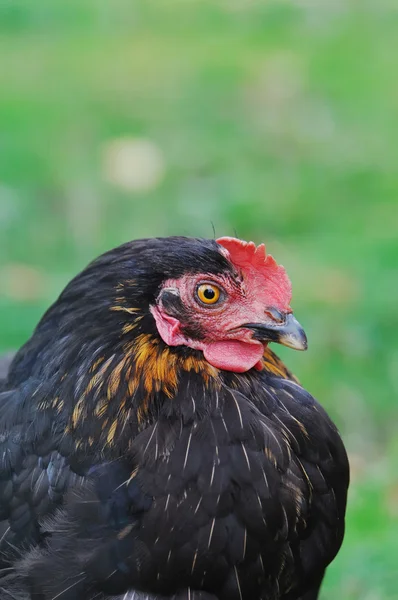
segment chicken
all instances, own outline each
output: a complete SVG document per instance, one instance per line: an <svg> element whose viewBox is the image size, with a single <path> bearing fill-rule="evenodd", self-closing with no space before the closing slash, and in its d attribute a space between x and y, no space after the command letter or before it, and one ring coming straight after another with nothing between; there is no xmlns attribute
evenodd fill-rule
<svg viewBox="0 0 398 600"><path fill-rule="evenodd" d="M326 566L332 561L342 544L349 473L346 453L337 429L322 408L269 348L270 341L304 351L307 345L305 334L290 310L291 286L285 270L260 246L229 237L211 240L172 237L132 241L101 256L70 282L54 305L45 314L31 337L14 358L0 396L0 550L1 561L0 598L47 600L141 599L208 600L316 600Z"/></svg>

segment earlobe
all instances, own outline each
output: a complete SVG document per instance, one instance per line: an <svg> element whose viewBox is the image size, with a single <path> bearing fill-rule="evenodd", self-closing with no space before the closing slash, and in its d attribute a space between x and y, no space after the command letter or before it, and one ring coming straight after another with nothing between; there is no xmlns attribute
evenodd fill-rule
<svg viewBox="0 0 398 600"><path fill-rule="evenodd" d="M174 346L185 345L187 341L183 334L181 332L181 325L179 320L166 314L156 306L151 306L150 310L155 320L159 335L165 343L170 346Z"/></svg>

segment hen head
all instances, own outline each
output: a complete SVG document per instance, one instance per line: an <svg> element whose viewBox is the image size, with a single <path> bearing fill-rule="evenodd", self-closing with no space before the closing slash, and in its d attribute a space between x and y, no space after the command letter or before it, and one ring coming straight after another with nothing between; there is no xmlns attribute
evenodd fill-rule
<svg viewBox="0 0 398 600"><path fill-rule="evenodd" d="M205 268L200 272L187 272L176 278L171 277L164 280L154 304L150 307L159 335L168 346L183 346L202 351L207 361L216 368L237 372L244 372L254 367L260 369L264 346L273 341L304 351L307 346L305 333L292 314L290 306L291 294L291 285L284 268L276 263L272 256L266 254L264 244L256 247L253 241L249 243L230 237L216 239L214 252L219 254L220 266L219 272L207 272Z"/></svg>

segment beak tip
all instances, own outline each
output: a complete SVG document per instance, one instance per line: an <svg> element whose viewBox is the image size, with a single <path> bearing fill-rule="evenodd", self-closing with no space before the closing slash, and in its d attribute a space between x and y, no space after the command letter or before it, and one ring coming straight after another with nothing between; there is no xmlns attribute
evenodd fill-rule
<svg viewBox="0 0 398 600"><path fill-rule="evenodd" d="M290 326L286 328L285 332L280 341L281 343L299 351L306 351L308 348L308 342L306 334L304 330L295 318L291 316Z"/></svg>
<svg viewBox="0 0 398 600"><path fill-rule="evenodd" d="M299 335L291 335L281 336L279 343L286 346L299 351L306 351L308 348L308 344L306 336L303 330Z"/></svg>
<svg viewBox="0 0 398 600"><path fill-rule="evenodd" d="M308 342L307 337L304 331L305 330L302 330L301 335L299 339L299 343L301 347L302 350L305 351L308 349Z"/></svg>
<svg viewBox="0 0 398 600"><path fill-rule="evenodd" d="M301 349L303 351L309 350L308 349L308 345L307 338L303 343Z"/></svg>

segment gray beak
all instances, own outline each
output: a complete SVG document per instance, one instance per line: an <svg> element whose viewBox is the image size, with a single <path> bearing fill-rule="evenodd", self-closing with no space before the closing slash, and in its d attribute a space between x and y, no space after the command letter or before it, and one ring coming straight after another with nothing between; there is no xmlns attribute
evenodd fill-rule
<svg viewBox="0 0 398 600"><path fill-rule="evenodd" d="M292 314L287 314L283 322L281 323L253 323L245 324L244 327L254 331L254 338L260 341L269 342L275 342L297 350L306 350L308 346L306 335L302 327Z"/></svg>

